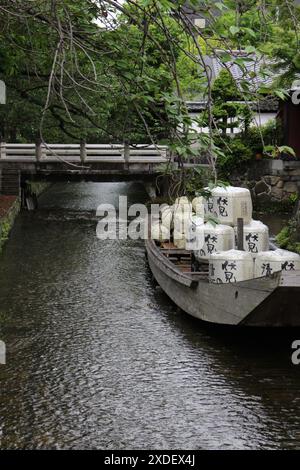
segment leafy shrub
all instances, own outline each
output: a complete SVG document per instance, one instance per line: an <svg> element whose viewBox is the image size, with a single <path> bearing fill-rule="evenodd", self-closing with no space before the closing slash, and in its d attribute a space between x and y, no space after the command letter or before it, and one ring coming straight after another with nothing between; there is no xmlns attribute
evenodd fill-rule
<svg viewBox="0 0 300 470"><path fill-rule="evenodd" d="M233 137L225 136L217 136L216 139L217 144L223 153L218 159L218 168L222 177L228 177L235 170L241 171L241 170L245 169L248 163L255 160L257 154L264 155L264 147L270 146L273 149L281 143L282 137L282 131L279 125L275 120L271 120L263 126L259 127L249 127L246 132L244 132Z"/></svg>
<svg viewBox="0 0 300 470"><path fill-rule="evenodd" d="M226 147L223 142L222 148L223 154L218 157L217 163L220 174L220 176L228 178L234 170L241 170L249 161L253 159L253 153L251 149L246 145L240 137L233 138L229 138L226 142Z"/></svg>
<svg viewBox="0 0 300 470"><path fill-rule="evenodd" d="M290 251L296 252L300 254L300 243L298 240L298 226L297 222L295 218L292 218L288 223L288 225L284 227L278 235L277 234L276 240L280 248L286 249Z"/></svg>

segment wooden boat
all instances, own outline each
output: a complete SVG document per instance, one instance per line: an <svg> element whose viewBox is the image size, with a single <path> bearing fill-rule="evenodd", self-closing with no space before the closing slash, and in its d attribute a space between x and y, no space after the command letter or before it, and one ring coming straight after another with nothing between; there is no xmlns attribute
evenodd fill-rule
<svg viewBox="0 0 300 470"><path fill-rule="evenodd" d="M177 250L172 243L160 244L149 238L146 242L146 252L150 268L155 279L162 289L178 307L194 317L214 324L265 327L300 327L300 271L279 271L267 277L257 278L241 282L224 284L214 284L209 282L208 269L208 264L201 264L197 271L193 271L191 253L185 250Z"/></svg>

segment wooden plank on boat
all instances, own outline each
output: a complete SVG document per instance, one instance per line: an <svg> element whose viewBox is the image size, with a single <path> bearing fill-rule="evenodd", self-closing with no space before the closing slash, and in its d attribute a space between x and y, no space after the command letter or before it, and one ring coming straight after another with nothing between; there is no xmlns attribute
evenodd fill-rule
<svg viewBox="0 0 300 470"><path fill-rule="evenodd" d="M165 254L167 254L179 256L185 256L190 258L191 256L190 252L186 251L187 250L173 249L169 249L161 248L160 251Z"/></svg>
<svg viewBox="0 0 300 470"><path fill-rule="evenodd" d="M163 253L169 260L173 260L178 262L179 261L187 261L191 262L191 258L186 256L179 256L175 254L175 255L173 254Z"/></svg>
<svg viewBox="0 0 300 470"><path fill-rule="evenodd" d="M161 244L161 248L164 249L173 250L178 248L171 242L162 242Z"/></svg>

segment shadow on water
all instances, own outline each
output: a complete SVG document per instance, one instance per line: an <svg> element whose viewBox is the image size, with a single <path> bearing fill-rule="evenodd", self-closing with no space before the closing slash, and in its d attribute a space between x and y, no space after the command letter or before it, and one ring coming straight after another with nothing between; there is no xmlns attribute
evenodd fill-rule
<svg viewBox="0 0 300 470"><path fill-rule="evenodd" d="M209 356L211 360L210 364L216 373L226 378L226 382L232 384L234 388L239 387L249 398L252 394L260 396L267 412L269 411L273 419L276 414L280 417L282 409L286 411L291 410L292 416L285 415L286 422L295 420L299 427L300 407L300 399L298 399L298 391L300 387L300 365L294 365L292 361L292 354L294 350L291 344L296 340L300 340L300 328L253 328L215 325L195 319L176 307L174 303L168 298L160 288L156 287L155 294L160 304L173 305L173 310L166 313L168 320L180 333L192 348L200 355L204 354ZM278 420L278 425L282 424L281 416ZM300 429L296 436L300 438Z"/></svg>
<svg viewBox="0 0 300 470"><path fill-rule="evenodd" d="M287 366L291 365L291 370L295 372L295 366L292 364L291 357L293 350L291 347L293 341L300 339L300 327L288 328L274 328L268 327L264 328L240 326L233 326L212 324L192 317L177 307L173 302L153 280L152 285L159 303L173 307L172 312L168 314L168 318L171 323L177 327L192 344L197 345L197 342L203 335L216 345L227 348L233 352L233 354L238 353L241 359L257 359L257 357L264 359L277 357L279 363L283 361Z"/></svg>

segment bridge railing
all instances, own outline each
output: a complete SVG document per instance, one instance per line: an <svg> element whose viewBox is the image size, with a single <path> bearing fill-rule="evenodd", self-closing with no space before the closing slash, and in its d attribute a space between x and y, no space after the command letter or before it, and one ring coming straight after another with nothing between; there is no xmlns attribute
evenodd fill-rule
<svg viewBox="0 0 300 470"><path fill-rule="evenodd" d="M40 143L32 144L17 144L0 142L0 160L19 162L59 162L94 162L147 163L160 163L168 161L168 146L140 145L132 146L117 144L86 144L84 141L79 144L44 144Z"/></svg>

